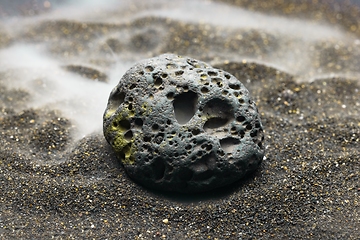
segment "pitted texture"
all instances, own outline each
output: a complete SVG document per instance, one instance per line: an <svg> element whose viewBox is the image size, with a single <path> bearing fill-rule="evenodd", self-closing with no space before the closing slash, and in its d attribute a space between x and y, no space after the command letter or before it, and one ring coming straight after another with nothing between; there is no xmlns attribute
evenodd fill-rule
<svg viewBox="0 0 360 240"><path fill-rule="evenodd" d="M167 191L188 192L206 191L229 184L241 178L258 167L264 157L264 148L262 143L264 139L262 124L255 104L251 99L248 91L239 80L227 72L214 68L203 62L186 57L181 57L170 54L166 54L140 62L127 71L110 95L107 108L104 114L104 135L123 164L129 176L137 182L148 187Z"/></svg>

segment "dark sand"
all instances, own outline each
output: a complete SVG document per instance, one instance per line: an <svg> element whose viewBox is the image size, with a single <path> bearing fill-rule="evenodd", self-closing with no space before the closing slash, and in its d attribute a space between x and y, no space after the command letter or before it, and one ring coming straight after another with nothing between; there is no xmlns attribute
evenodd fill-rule
<svg viewBox="0 0 360 240"><path fill-rule="evenodd" d="M24 107L34 96L21 86L11 87L9 83L18 76L12 71L2 71L0 75L0 239L7 239L192 239L360 239L360 69L360 42L334 40L330 39L314 40L310 53L308 67L291 72L266 64L271 58L282 59L282 49L293 46L270 32L263 33L259 30L218 27L211 32L208 25L158 17L145 16L122 24L61 20L36 22L14 33L1 27L0 46L5 49L18 41L29 43L46 43L53 57L65 63L62 67L93 81L92 73L106 82L106 66L112 61L105 57L111 47L114 54L129 59L135 54L139 58L155 56L164 52L172 52L208 61L214 66L230 72L246 85L257 103L265 129L266 157L258 170L248 178L225 188L197 195L168 194L144 189L129 179L100 131L79 140L75 137L76 127L59 109ZM313 21L326 22L348 33L350 39L360 38L360 11L356 8L330 1L321 1L317 4L306 1L297 5L295 1L267 1L275 4L261 4L257 1L234 1L227 2L260 12L295 18L304 17ZM132 40L125 43L111 34L119 29ZM87 59L83 67L73 59ZM264 55L262 63L256 60L259 55ZM316 75L318 68L327 74ZM98 66L94 70L87 66Z"/></svg>

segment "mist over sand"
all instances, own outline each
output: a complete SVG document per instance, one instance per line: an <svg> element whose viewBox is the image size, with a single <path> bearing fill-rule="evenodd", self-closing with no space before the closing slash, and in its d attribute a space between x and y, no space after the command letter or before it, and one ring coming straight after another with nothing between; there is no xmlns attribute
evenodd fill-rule
<svg viewBox="0 0 360 240"><path fill-rule="evenodd" d="M102 126L102 115L106 106L108 95L124 73L129 64L117 62L106 72L109 76L109 81L106 83L95 80L90 80L73 73L70 73L62 68L66 63L52 58L48 53L44 52L45 45L22 44L18 44L0 52L0 61L5 62L1 67L1 71L10 71L14 78L6 84L12 88L18 88L26 90L30 92L32 96L30 100L23 108L39 108L43 107L60 110L65 116L74 121L76 128L76 140L95 131L101 130Z"/></svg>

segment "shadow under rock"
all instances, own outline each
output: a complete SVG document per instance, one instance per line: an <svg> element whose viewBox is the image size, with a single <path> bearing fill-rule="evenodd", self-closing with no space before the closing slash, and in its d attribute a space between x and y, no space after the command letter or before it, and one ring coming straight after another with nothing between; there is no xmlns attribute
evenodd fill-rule
<svg viewBox="0 0 360 240"><path fill-rule="evenodd" d="M143 191L147 192L152 195L156 198L160 198L165 199L176 202L190 204L204 201L217 200L229 197L230 196L241 189L246 185L254 181L255 177L261 175L262 168L261 165L258 169L251 173L250 173L243 178L237 181L226 186L221 187L204 192L192 193L167 192L158 190L150 189L139 184L137 185L143 189Z"/></svg>

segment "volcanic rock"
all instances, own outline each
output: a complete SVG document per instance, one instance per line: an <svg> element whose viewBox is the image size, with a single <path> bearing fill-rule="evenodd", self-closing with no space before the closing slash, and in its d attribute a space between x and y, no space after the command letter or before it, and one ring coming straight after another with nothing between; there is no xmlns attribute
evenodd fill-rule
<svg viewBox="0 0 360 240"><path fill-rule="evenodd" d="M229 73L212 67L206 63L187 57L182 57L170 54L166 54L137 63L127 71L110 95L107 107L104 114L103 129L105 137L124 166L129 176L138 183L153 189L182 192L197 192L209 190L230 184L242 178L259 167L264 155L264 139L263 128L256 105L249 95L248 91L241 82Z"/></svg>

